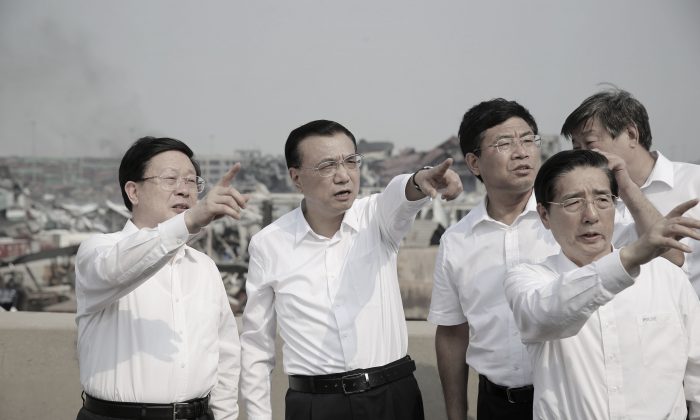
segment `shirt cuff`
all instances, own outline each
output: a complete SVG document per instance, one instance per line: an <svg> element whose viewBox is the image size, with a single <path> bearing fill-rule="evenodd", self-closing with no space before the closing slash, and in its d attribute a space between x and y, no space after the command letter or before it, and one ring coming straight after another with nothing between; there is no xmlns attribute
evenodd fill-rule
<svg viewBox="0 0 700 420"><path fill-rule="evenodd" d="M621 262L619 249L615 249L612 253L607 255L595 262L595 270L598 274L604 289L614 294L618 293L634 284L636 278L640 272L630 274L626 271Z"/></svg>
<svg viewBox="0 0 700 420"><path fill-rule="evenodd" d="M190 235L184 219L184 212L183 212L159 224L157 228L161 238L163 246L167 251L171 251L187 243L194 235Z"/></svg>

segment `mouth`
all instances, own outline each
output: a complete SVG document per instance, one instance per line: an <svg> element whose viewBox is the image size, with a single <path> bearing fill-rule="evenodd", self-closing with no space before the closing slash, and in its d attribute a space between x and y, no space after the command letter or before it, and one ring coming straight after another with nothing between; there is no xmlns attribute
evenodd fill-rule
<svg viewBox="0 0 700 420"><path fill-rule="evenodd" d="M526 164L522 164L513 168L513 172L529 172L533 170L532 166Z"/></svg>
<svg viewBox="0 0 700 420"><path fill-rule="evenodd" d="M186 211L188 208L189 210L189 205L188 205L184 203L179 203L172 206L172 208L178 213L180 213Z"/></svg>
<svg viewBox="0 0 700 420"><path fill-rule="evenodd" d="M343 201L348 200L351 196L352 192L348 189L344 190L341 190L335 193L334 196L335 198L340 200Z"/></svg>
<svg viewBox="0 0 700 420"><path fill-rule="evenodd" d="M586 232L578 236L582 239L583 242L591 243L596 242L603 239L603 235L597 232Z"/></svg>

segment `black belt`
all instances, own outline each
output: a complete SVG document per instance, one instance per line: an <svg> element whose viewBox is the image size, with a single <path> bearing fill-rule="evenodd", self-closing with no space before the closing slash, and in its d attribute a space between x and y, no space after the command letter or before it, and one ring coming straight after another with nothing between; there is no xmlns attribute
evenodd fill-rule
<svg viewBox="0 0 700 420"><path fill-rule="evenodd" d="M510 403L532 403L533 401L534 389L532 385L528 385L515 388L511 388L493 383L485 375L479 375L480 389L485 391L489 395L500 397L506 400Z"/></svg>
<svg viewBox="0 0 700 420"><path fill-rule="evenodd" d="M83 407L89 411L98 415L128 419L142 419L146 420L169 419L193 419L202 416L208 411L209 395L205 397L191 400L179 403L165 404L139 403L116 402L103 400L92 397L88 394L84 394Z"/></svg>
<svg viewBox="0 0 700 420"><path fill-rule="evenodd" d="M415 361L411 360L410 355L381 367L365 369L358 369L346 372L334 374L313 376L293 375L289 375L289 389L296 391L310 393L320 393L324 394L335 393L353 394L363 392L386 384L411 375L416 369Z"/></svg>

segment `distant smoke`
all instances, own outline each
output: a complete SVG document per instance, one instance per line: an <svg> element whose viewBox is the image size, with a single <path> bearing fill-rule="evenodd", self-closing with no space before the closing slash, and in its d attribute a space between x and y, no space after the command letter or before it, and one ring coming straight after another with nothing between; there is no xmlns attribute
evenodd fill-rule
<svg viewBox="0 0 700 420"><path fill-rule="evenodd" d="M10 7L3 6L0 15L0 114L0 155L70 156L120 156L129 144L145 131L138 96L128 91L120 74L97 57L91 49L89 36L74 25L69 26L51 17L50 7L42 1L38 6Z"/></svg>

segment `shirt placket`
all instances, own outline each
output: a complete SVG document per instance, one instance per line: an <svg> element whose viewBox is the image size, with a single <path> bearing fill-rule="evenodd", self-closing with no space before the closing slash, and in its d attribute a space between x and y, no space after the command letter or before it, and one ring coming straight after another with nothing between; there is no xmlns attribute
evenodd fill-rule
<svg viewBox="0 0 700 420"><path fill-rule="evenodd" d="M350 340L352 339L351 330L353 325L348 315L346 298L338 293L340 277L342 244L341 238L342 232L338 232L330 241L328 246L325 251L325 275L329 301L332 306L331 310L334 316L338 330L339 338L343 353L343 357L346 367L348 366L348 355L352 354Z"/></svg>
<svg viewBox="0 0 700 420"><path fill-rule="evenodd" d="M523 354L524 348L521 344L518 327L515 324L514 320L511 315L508 319L508 332L509 372L513 378L518 378L518 382L522 381L526 372L523 372L521 361L528 356ZM505 230L504 247L505 252L504 257L506 269L514 267L521 263L520 258L518 229L513 227L507 227ZM502 281L505 279L496 279Z"/></svg>
<svg viewBox="0 0 700 420"><path fill-rule="evenodd" d="M607 386L607 393L610 417L611 420L621 420L626 419L626 406L623 385L623 372L618 333L615 317L614 305L610 304L600 307L597 312L600 323L604 362L604 369Z"/></svg>
<svg viewBox="0 0 700 420"><path fill-rule="evenodd" d="M173 311L173 323L172 328L173 332L179 339L173 340L178 349L175 353L176 360L172 383L175 394L175 401L182 401L185 395L187 383L188 371L189 350L187 344L189 341L187 335L184 297L183 295L179 268L182 261L182 255L177 255L171 263L171 288Z"/></svg>

